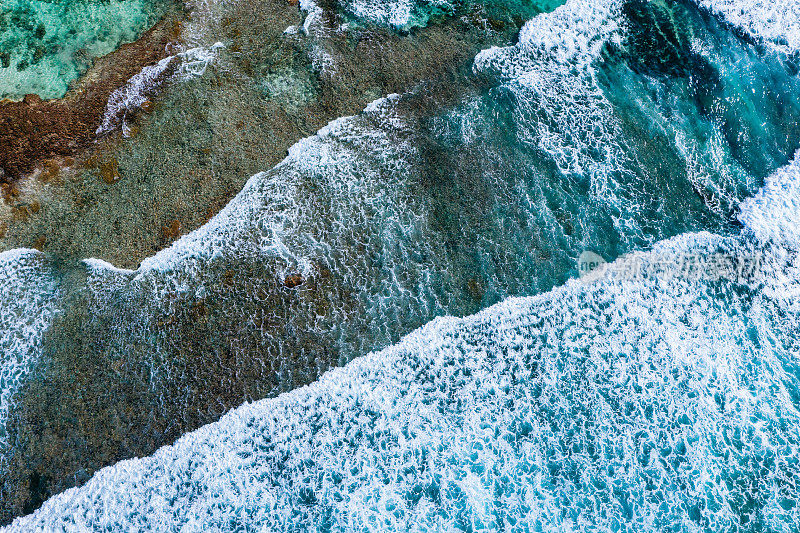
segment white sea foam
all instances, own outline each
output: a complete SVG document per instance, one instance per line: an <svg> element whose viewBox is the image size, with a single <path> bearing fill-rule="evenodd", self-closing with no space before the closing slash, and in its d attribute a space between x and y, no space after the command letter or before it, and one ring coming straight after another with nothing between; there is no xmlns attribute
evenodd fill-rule
<svg viewBox="0 0 800 533"><path fill-rule="evenodd" d="M423 26L427 23L429 14L436 11L444 13L451 12L454 8L454 2L447 0L348 0L342 3L344 10L357 17L374 23L388 26L399 29L408 29L414 26Z"/></svg>
<svg viewBox="0 0 800 533"><path fill-rule="evenodd" d="M123 274L132 274L136 271L117 267L106 261L100 259L92 258L82 260L82 262L88 267L90 271L102 270L106 270L115 272Z"/></svg>
<svg viewBox="0 0 800 533"><path fill-rule="evenodd" d="M89 528L203 531L240 527L271 530L331 524L333 529L374 528L396 530L471 528L496 529L512 521L521 528L599 529L614 521L652 530L670 526L691 532L701 523L714 530L735 529L742 519L737 501L752 496L760 502L750 517L776 531L789 531L798 521L797 490L781 480L800 474L788 459L800 453L800 414L793 400L797 346L792 339L800 321L800 308L784 295L800 293L797 257L767 292L716 299L718 283L701 280L601 280L589 285L576 280L543 296L508 300L469 318L439 318L387 350L368 355L300 390L242 407L147 458L125 461L99 471L86 486L57 495L31 516L17 519L7 531L55 528L79 531ZM195 259L210 257L268 223L270 239L255 244L298 262L297 248L285 243L302 210L289 183L266 173L254 176L239 196L208 225L146 262L136 275L191 267ZM761 192L743 204L741 220L757 239L792 244L797 238L797 161L771 175ZM347 168L340 175L351 176L354 153L330 145L335 138L357 141L364 132L357 117L338 120L291 149L283 169ZM638 254L646 261L681 253L741 252L753 244L706 234L689 234L657 244L651 252ZM394 96L369 105L366 112L390 118ZM334 182L329 185L361 196L364 183ZM102 275L104 264L90 263Z"/></svg>
<svg viewBox="0 0 800 533"><path fill-rule="evenodd" d="M624 37L619 1L571 0L551 12L539 15L526 23L519 34L519 42L514 46L484 50L476 57L473 68L478 73L494 76L514 95L517 141L543 152L554 161L565 177L586 177L591 181L592 196L607 205L622 207L634 219L637 206L627 205L623 197L632 194L625 189L642 189L630 170L633 165L629 148L625 147L619 121L597 80L594 65L603 46L611 42L618 42Z"/></svg>
<svg viewBox="0 0 800 533"><path fill-rule="evenodd" d="M315 69L323 75L328 76L334 75L336 71L335 59L327 47L327 40L337 29L329 25L322 9L315 0L300 0L301 11L305 12L305 18L302 25L302 33L310 39L311 47L309 56Z"/></svg>
<svg viewBox="0 0 800 533"><path fill-rule="evenodd" d="M102 123L95 132L99 135L106 134L118 128L122 129L124 135L128 136L128 128L126 118L128 114L140 108L146 102L160 93L167 84L178 82L184 82L203 75L209 64L213 62L224 45L218 42L210 47L198 47L164 58L154 65L145 67L119 88L111 93L104 114Z"/></svg>
<svg viewBox="0 0 800 533"><path fill-rule="evenodd" d="M96 529L209 531L236 529L277 530L307 528L407 530L496 529L513 523L520 528L603 530L611 522L654 531L669 527L691 532L701 523L714 530L736 529L741 519L738 499L752 496L758 503L750 517L774 531L788 531L800 518L797 507L785 505L800 494L782 481L800 473L792 459L800 450L800 413L792 398L794 354L774 342L775 328L792 327L798 316L783 324L761 320L780 304L761 299L755 307L747 296L716 301L714 290L700 281L665 284L653 280L570 284L538 297L508 300L469 318L439 318L388 349L364 357L302 389L242 407L147 458L128 460L99 471L87 485L53 497L31 516L17 519L6 531L60 528L70 531ZM668 253L725 249L734 254L744 244L706 234L694 234L660 243L650 255L655 260Z"/></svg>
<svg viewBox="0 0 800 533"><path fill-rule="evenodd" d="M729 23L743 30L755 38L764 40L781 50L788 52L800 52L800 3L796 0L696 0L699 5L722 17Z"/></svg>
<svg viewBox="0 0 800 533"><path fill-rule="evenodd" d="M337 295L322 317L303 307L291 315L311 319L301 327L308 333L322 332L336 350L340 345L345 358L366 351L379 343L386 345L392 341L391 320L417 320L415 326L445 311L438 299L443 281L452 282L450 272L438 276L439 283L426 283L415 269L421 258L445 258L439 241L428 243L416 236L432 233L420 198L404 194L414 178L405 162L415 158L413 148L391 136L408 129L394 108L401 97L392 95L372 104L359 116L338 119L290 148L287 158L273 169L253 176L236 197L206 224L144 261L136 271L119 271L102 262L89 259L90 276L87 285L97 304L97 313L109 315L109 322L119 326L114 336L141 338L153 355L153 365L161 365L158 354L170 350L171 337L162 335L157 317L174 313L175 295L202 295L220 290L219 272L208 274L224 264L243 260L259 268L258 279L242 280L248 286L272 282L281 287L287 275L301 274L305 279L319 275L322 264L347 286L347 291L358 291L358 299L369 312L356 311ZM263 345L271 348L264 356L280 362L283 345L270 330L262 330ZM355 247L365 247L381 261L383 275L378 280L368 258ZM137 301L136 312L123 319L129 311L120 301ZM224 312L238 313L243 302L232 300ZM377 323L369 317L377 315L387 316L387 324ZM153 370L154 374L169 376L169 370ZM166 368L173 362L167 357L163 362Z"/></svg>
<svg viewBox="0 0 800 533"><path fill-rule="evenodd" d="M739 220L761 241L800 249L800 152L798 152L792 162L788 165L779 169L767 178L763 187L755 196L744 201L740 207Z"/></svg>
<svg viewBox="0 0 800 533"><path fill-rule="evenodd" d="M0 452L7 446L6 421L16 391L36 361L42 334L56 313L57 282L45 260L43 254L35 250L19 249L0 253ZM0 453L0 469L5 458L4 454Z"/></svg>
<svg viewBox="0 0 800 533"><path fill-rule="evenodd" d="M363 157L379 153L382 159L401 161L403 153L411 148L402 144L395 144L382 132L370 128L368 117L380 115L384 124L393 124L389 109L399 95L390 95L368 105L363 115L336 119L323 128L314 136L301 140L290 148L287 158L268 172L262 172L251 177L237 196L204 226L182 237L171 246L144 260L136 273L141 276L150 271L172 271L186 266L187 261L212 259L227 249L234 249L242 245L249 247L250 253L276 254L292 262L304 262L303 257L284 243L288 238L297 242L297 227L312 214L306 203L309 199L296 189L301 182L294 177L300 174L318 174L320 179L316 186L329 188L331 197L344 210L348 203L356 211L360 209L359 203L347 200L353 195L367 192L377 196L379 190L387 191L386 184L381 183L377 169L357 168ZM352 211L353 221L362 217ZM386 200L390 202L395 198L387 193ZM399 128L403 125L395 119L394 126ZM395 189L401 185L394 183L390 188ZM300 240L308 240L309 234Z"/></svg>
<svg viewBox="0 0 800 533"><path fill-rule="evenodd" d="M85 487L57 495L33 516L16 520L10 531L37 527L206 530L231 529L237 523L254 528L321 527L328 519L351 528L499 528L508 520L525 520L525 525L582 529L616 521L650 529L661 520L693 527L688 518L696 509L713 530L737 524L735 498L746 497L725 485L729 458L752 459L752 450L720 449L720 443L739 434L760 442L779 461L757 485L765 490L762 508L770 525L798 523L797 508L784 509L784 499L798 496L779 484L778 476L792 469L782 459L797 454L797 406L791 402L783 360L793 363L792 351L773 346L775 337L788 336L768 316L776 304L769 301L754 309L745 297L721 304L703 282L689 281L667 288L656 280L585 285L577 282L537 298L511 299L467 320L438 319L397 345L327 374L320 382L278 398L243 407L145 459L126 461L100 471ZM108 291L108 275L118 288L134 282L155 290L203 290L200 271L222 254L277 258L297 268L312 268L309 256L312 249L337 250L337 242L360 243L363 228L379 213L383 240L374 255L389 264L385 278L402 275L404 254L436 256L440 249L394 250L391 235L426 235L424 211L402 196L405 185L387 181L381 165L396 171L411 149L368 125L377 115L400 130L405 124L391 113L397 96L369 105L364 116L341 119L294 146L286 160L271 171L255 175L236 198L209 223L143 263L136 273L118 272L90 260L90 288ZM590 67L603 43L620 38L617 1L599 5L577 0L526 25L517 47L487 50L476 61L476 70L497 74L519 97L518 124L533 124L535 130L520 128L520 140L552 153L564 174L589 174L599 195L609 192L608 176L627 155L613 140L621 135ZM407 310L398 302L408 288L387 278L366 306L387 317ZM656 255L684 249L738 245L710 235L690 235L656 246ZM346 264L339 276L357 287L367 286L359 264ZM326 239L317 219L331 217L330 231L342 241ZM688 510L680 497L688 492L699 506Z"/></svg>
<svg viewBox="0 0 800 533"><path fill-rule="evenodd" d="M421 283L410 289L426 296L409 294L410 285L397 284L385 271L402 272L414 250L401 249L389 237L393 235L429 235L425 208L414 204L405 193L410 182L409 168L401 162L416 158L411 146L403 146L369 124L374 119L399 131L406 127L392 110L399 97L391 95L368 106L363 115L336 120L313 137L302 140L289 150L289 156L271 171L254 175L240 193L210 222L142 263L131 281L154 289L156 301L167 291L201 290L201 271L222 255L278 259L283 266L273 273L279 278L293 271L309 273L313 257L318 260L363 239L378 212L383 213L381 234L373 244L384 262L382 287L372 287L364 264L346 260L339 275L362 289L371 288L370 305L391 315L408 304L390 303L389 294L430 302L431 314L442 312L434 289ZM624 175L625 186L617 182L620 173L633 166L620 140L623 136L610 105L595 80L592 64L606 42L623 39L618 2L597 3L586 0L572 0L551 13L538 16L523 27L518 45L484 51L475 60L475 71L496 75L516 96L514 112L519 140L542 150L556 162L565 176L588 176L592 179L591 207L613 205L626 214L620 231L628 234L638 206L623 197L637 197L637 191L647 187ZM443 255L425 238L419 255L429 258ZM322 222L318 215L319 198L326 202L330 222ZM428 262L418 265L425 275L438 270ZM304 0L302 7L311 13L319 8L310 0ZM403 167L398 180L385 178L399 166ZM307 193L311 181L316 193Z"/></svg>
<svg viewBox="0 0 800 533"><path fill-rule="evenodd" d="M407 30L413 27L425 26L431 13L448 13L454 11L456 3L450 0L346 0L339 3L345 13L371 23L390 27L400 30ZM305 34L309 33L310 26L317 23L322 13L322 9L315 0L300 0L300 6L308 15L304 27ZM290 33L297 30L289 29Z"/></svg>

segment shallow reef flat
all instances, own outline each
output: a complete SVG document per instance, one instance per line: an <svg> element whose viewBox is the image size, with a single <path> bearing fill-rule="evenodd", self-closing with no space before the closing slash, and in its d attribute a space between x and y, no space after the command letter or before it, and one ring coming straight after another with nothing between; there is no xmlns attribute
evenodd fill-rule
<svg viewBox="0 0 800 533"><path fill-rule="evenodd" d="M109 99L113 92L145 67L166 57L168 45L178 37L180 29L178 17L169 15L132 43L124 44L117 50L96 60L92 66L64 97L44 100L36 93L27 94L20 102L6 101L0 104L0 178L6 197L13 192L12 184L30 175L42 164L44 171L58 165L71 166L74 162L74 157L93 144Z"/></svg>
<svg viewBox="0 0 800 533"><path fill-rule="evenodd" d="M40 103L36 99L0 107L0 119L9 125L2 138L5 168L4 205L0 207L0 248L34 247L64 257L98 257L127 269L207 221L240 190L249 176L280 163L290 145L310 135L335 118L355 114L376 98L427 83L443 102L454 99L476 82L468 77L472 59L481 48L509 41L524 19L510 9L488 22L486 10L476 7L405 35L368 21L347 23L335 5L306 14L299 6L278 0L256 3L221 2L191 11L169 49L176 52L156 75L146 74L125 85L125 76L104 81L105 90L76 90L64 99ZM202 61L180 56L194 50L206 53L202 76L174 76L174 71ZM122 50L107 58L109 63L123 62ZM162 59L163 53L150 55L148 65ZM91 71L82 84L87 87L95 77ZM161 40L147 50L164 49ZM102 63L94 70L107 72ZM145 46L145 38L133 46ZM126 66L129 77L136 73Z"/></svg>
<svg viewBox="0 0 800 533"><path fill-rule="evenodd" d="M453 106L466 96L481 91L482 81L471 76L472 59L483 47L510 42L530 11L488 10L478 4L462 7L409 34L368 19L355 19L336 5L302 6L277 0L264 2L219 2L187 7L181 17L166 18L136 41L99 60L64 98L43 101L34 96L3 106L7 122L24 131L8 129L7 169L0 232L5 249L25 247L46 251L54 276L70 287L59 293L60 305L93 314L83 275L72 266L80 258L95 257L129 269L211 219L243 187L249 176L277 165L297 141L314 133L336 117L356 114L382 95L412 91L422 94L407 101L401 113L413 121ZM148 452L184 431L184 422L133 437L139 423L124 422L107 446L86 442L92 452L65 434L38 447L48 458L11 453L14 475L3 484L6 519L41 502L46 495L83 481L92 471L110 461ZM238 267L221 265L218 275L246 301L251 290L266 296L289 313L299 284L303 291L329 282L290 272L273 284L271 269L256 268L246 260ZM85 392L106 379L94 380L103 360L54 339L52 354L79 365L63 373L59 363L48 367L63 377L72 374ZM264 379L260 370L244 380L257 388L235 390L219 406L237 406L243 394L254 399L278 390L278 383L305 382L310 378L302 364L297 379ZM100 435L107 421L136 415L126 407L116 415L117 400L111 400L104 414L89 415L90 434ZM199 304L188 311L193 351L212 339L192 330L214 310ZM186 418L190 427L217 418L227 407L196 417L205 407ZM121 378L132 387L123 396L131 399L150 387L137 379ZM34 142L45 125L64 135L41 140L42 153ZM66 326L72 339L105 338L109 333L83 333ZM124 55L134 49L152 52L140 65ZM325 315L328 296L306 298ZM116 79L109 75L108 64L128 69ZM207 388L212 397L228 395L214 385ZM317 366L321 370L330 364L326 355ZM217 339L212 319L207 333ZM175 316L161 326L185 320Z"/></svg>
<svg viewBox="0 0 800 533"><path fill-rule="evenodd" d="M298 523L398 529L488 527L530 516L529 527L600 524L607 517L644 527L662 524L657 513L718 529L737 523L743 531L792 523L795 465L774 459L796 449L796 305L790 297L796 289L796 151L800 145L800 75L791 39L774 29L762 36L719 3L641 0L542 2L354 1L244 1L190 3L168 56L154 60L109 94L90 145L67 162L52 159L6 188L3 247L34 247L0 253L0 284L16 301L0 301L0 344L15 357L0 369L8 386L0 416L0 520L9 521L54 496L41 512L13 527L46 527L68 515L87 527L283 528ZM592 249L609 261L630 256L659 264L666 257L712 253L735 258L757 251L776 255L753 279L578 282L577 258ZM752 416L760 416L771 453L736 447ZM236 454L232 474L206 468L227 453ZM195 523L182 514L182 502L199 496ZM727 456L746 464L728 476L720 470ZM401 428L441 436L439 448ZM393 390L393 401L371 403L373 391ZM751 385L764 393L751 401L736 395ZM401 469L392 480L367 465ZM276 467L265 473L248 462L254 457ZM542 481L534 501L525 500L534 478ZM427 457L448 479L429 477ZM686 489L702 470L710 483ZM705 368L716 368L714 379L700 383ZM246 401L257 404L220 419ZM493 498L512 503L506 514ZM155 459L117 463L156 453Z"/></svg>

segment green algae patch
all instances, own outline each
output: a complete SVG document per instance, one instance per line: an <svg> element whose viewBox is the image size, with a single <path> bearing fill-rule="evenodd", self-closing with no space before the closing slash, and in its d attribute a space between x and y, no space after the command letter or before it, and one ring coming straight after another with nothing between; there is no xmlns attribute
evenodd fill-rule
<svg viewBox="0 0 800 533"><path fill-rule="evenodd" d="M71 83L88 69L94 59L112 52L124 43L133 41L165 15L174 2L170 0L109 0L100 2L84 0L8 0L0 4L0 98L17 100L32 92L45 99L59 98L65 95Z"/></svg>

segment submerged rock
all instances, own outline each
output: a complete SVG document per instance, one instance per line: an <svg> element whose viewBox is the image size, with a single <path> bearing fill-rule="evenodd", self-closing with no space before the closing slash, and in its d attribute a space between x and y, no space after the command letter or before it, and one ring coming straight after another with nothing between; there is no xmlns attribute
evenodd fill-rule
<svg viewBox="0 0 800 533"><path fill-rule="evenodd" d="M113 91L145 66L166 57L167 44L176 39L177 19L170 16L145 33L136 42L124 45L114 52L97 60L93 66L76 87L63 98L43 101L37 94L27 94L21 102L0 102L0 167L5 182L21 179L33 172L37 165L47 159L73 156L93 142L109 97Z"/></svg>

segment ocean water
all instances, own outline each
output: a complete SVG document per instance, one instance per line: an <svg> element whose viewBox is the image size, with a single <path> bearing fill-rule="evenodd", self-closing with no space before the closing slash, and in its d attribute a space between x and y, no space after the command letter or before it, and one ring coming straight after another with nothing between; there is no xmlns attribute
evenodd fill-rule
<svg viewBox="0 0 800 533"><path fill-rule="evenodd" d="M762 20L759 4L708 4L679 1L572 1L529 19L512 45L482 51L472 65L473 86L453 104L431 105L424 88L375 100L359 115L339 119L292 147L282 163L252 177L238 196L207 224L129 271L89 259L53 279L46 269L20 275L28 255L8 255L6 268L15 291L32 291L40 317L18 342L26 348L9 392L10 465L30 460L53 469L33 440L39 424L67 425L74 442L90 442L112 418L111 445L141 456L185 432L214 421L153 455L104 468L83 487L55 496L14 528L242 530L251 529L792 531L797 523L798 367L798 168L800 89L792 26ZM610 261L662 265L661 274L642 278L608 275L592 283L577 280L577 258L589 248ZM720 257L725 264L758 260L746 276L726 269L687 275L680 262L692 257ZM78 445L68 469L105 466L108 457ZM396 26L384 10L371 21ZM74 395L76 375L89 391ZM222 417L227 409L256 400Z"/></svg>
<svg viewBox="0 0 800 533"><path fill-rule="evenodd" d="M85 486L52 498L34 515L15 521L9 532L36 528L213 531L249 530L522 531L792 531L800 519L797 484L800 437L798 346L800 267L798 231L800 160L770 177L767 187L742 205L743 232L734 238L695 232L657 243L650 251L631 255L645 268L693 255L728 258L731 266L756 255L760 260L743 274L736 267L687 275L666 265L653 277L602 276L591 283L575 280L540 296L510 299L465 319L439 318L388 349L367 355L299 390L242 407L147 458L125 461L102 470ZM777 240L763 241L776 223L794 230Z"/></svg>
<svg viewBox="0 0 800 533"><path fill-rule="evenodd" d="M490 0L486 1L444 0L346 0L340 3L341 10L359 20L392 27L397 30L408 31L416 27L424 27L433 19L479 10L486 14L490 22L496 24L506 18L519 17L527 20L541 13L550 11L563 4L565 0Z"/></svg>
<svg viewBox="0 0 800 533"><path fill-rule="evenodd" d="M5 429L5 424L12 397L23 376L29 371L41 340L42 331L47 327L56 309L54 304L57 296L57 277L44 255L34 250L15 250L0 254L0 284L3 304L0 308L0 344L3 348L3 357L0 361L0 449L5 449L7 445L7 435ZM0 465L4 466L3 461L6 456L0 456Z"/></svg>
<svg viewBox="0 0 800 533"><path fill-rule="evenodd" d="M76 0L5 0L0 7L0 98L21 99L25 94L34 93L43 98L58 98L64 95L72 82L88 69L93 59L111 52L126 42L130 42L160 19L174 3L170 0L114 0L106 1Z"/></svg>
<svg viewBox="0 0 800 533"><path fill-rule="evenodd" d="M724 18L729 24L742 30L757 38L765 40L768 44L790 54L796 53L800 45L800 6L792 0L780 0L769 2L761 0L751 0L745 3L728 0L700 0L699 5Z"/></svg>

